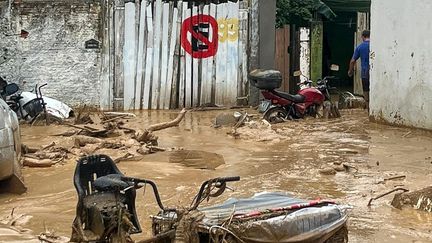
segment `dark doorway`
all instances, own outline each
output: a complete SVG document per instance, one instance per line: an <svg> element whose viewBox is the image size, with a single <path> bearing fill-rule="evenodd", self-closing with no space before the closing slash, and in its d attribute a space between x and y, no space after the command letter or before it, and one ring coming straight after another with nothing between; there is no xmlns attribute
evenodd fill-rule
<svg viewBox="0 0 432 243"><path fill-rule="evenodd" d="M349 63L354 51L355 35L357 28L357 13L353 12L337 12L337 17L332 21L324 21L323 28L324 26L323 37L323 76L327 76L331 75L340 78L338 80L334 80L332 85L337 87L342 90L353 91L353 78L348 77L348 73ZM330 64L337 64L340 68L338 72L330 71Z"/></svg>

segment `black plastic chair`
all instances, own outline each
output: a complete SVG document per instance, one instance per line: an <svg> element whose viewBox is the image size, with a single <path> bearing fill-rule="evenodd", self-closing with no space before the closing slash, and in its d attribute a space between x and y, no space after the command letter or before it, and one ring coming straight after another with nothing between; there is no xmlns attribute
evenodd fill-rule
<svg viewBox="0 0 432 243"><path fill-rule="evenodd" d="M77 163L77 164L74 176L74 184L78 194L78 202L77 206L76 217L73 223L71 242L80 242L86 239L80 239L80 235L85 236L84 231L88 225L89 220L85 201L92 196L98 196L95 194L101 193L96 190L93 184L96 179L104 176L116 174L123 176L121 172L117 167L112 159L105 155L94 155L82 158ZM132 234L141 233L141 229L136 212L135 204L136 190L132 188L125 192L124 197L124 201L127 206L127 210L131 217L131 221L134 227L129 233Z"/></svg>

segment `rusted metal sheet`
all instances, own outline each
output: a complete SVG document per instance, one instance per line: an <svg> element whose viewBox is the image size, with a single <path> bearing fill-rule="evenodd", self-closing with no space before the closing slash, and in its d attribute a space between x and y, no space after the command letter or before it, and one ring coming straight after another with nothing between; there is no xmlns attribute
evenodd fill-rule
<svg viewBox="0 0 432 243"><path fill-rule="evenodd" d="M230 2L219 4L211 4L191 5L188 1L169 2L158 0L150 1L135 2L128 2L126 27L123 23L118 28L124 29L128 38L123 46L123 64L125 71L124 87L115 87L118 93L123 93L124 100L123 104L125 109L165 109L185 107L197 107L211 104L215 105L230 106L237 105L238 97L247 97L247 78L248 64L247 60L248 40L248 5L243 3L241 9L239 2ZM121 44L116 42L116 47Z"/></svg>

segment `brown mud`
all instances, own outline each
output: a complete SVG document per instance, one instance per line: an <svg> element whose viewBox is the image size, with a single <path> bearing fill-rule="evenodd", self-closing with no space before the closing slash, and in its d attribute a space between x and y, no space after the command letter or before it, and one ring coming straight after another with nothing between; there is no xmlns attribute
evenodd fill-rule
<svg viewBox="0 0 432 243"><path fill-rule="evenodd" d="M368 122L367 113L359 109L342 112L342 118L329 120L309 119L274 125L270 128L260 124L239 128L237 139L227 134L231 128L211 128L212 120L220 111L188 113L180 126L156 132L159 139L159 146L167 148L182 148L193 151L202 151L222 155L224 163L208 167L215 170L202 170L179 163L172 163L172 152L162 152L144 156L138 161L122 161L117 165L126 175L151 179L158 184L164 203L169 206L178 205L189 205L201 182L213 177L240 175L243 181L231 185L237 190L209 203L221 202L231 196L244 197L263 191L288 191L300 197L314 199L319 197L333 200L353 206L349 223L350 242L432 242L432 214L422 211L394 209L390 204L392 196L388 196L373 202L371 207L366 207L370 198L398 187L403 187L413 191L428 186L432 178L432 133L424 131L392 127ZM0 219L9 216L14 207L14 213L29 216L29 221L19 226L32 231L17 232L12 226L0 226L0 241L37 242L34 237L47 230L63 236L70 236L77 198L72 179L76 158L72 156L63 163L49 168L23 168L23 174L29 191L23 195L0 194ZM68 131L69 127L54 126L50 127L22 127L23 142L32 147L46 145L54 141L62 146L71 148L74 144L73 138L52 136ZM137 210L145 233L134 238L151 235L149 215L157 214L157 207L149 188L144 197L138 193ZM138 118L129 120L128 126L143 129L154 123L174 119L178 113L174 111L140 112ZM347 171L339 171L334 175L322 175L319 170L346 164ZM102 150L96 153L110 152L109 156L118 157L124 155L125 151ZM403 179L385 180L400 175L406 175ZM222 158L213 155L213 160L218 161ZM196 157L206 158L205 152Z"/></svg>

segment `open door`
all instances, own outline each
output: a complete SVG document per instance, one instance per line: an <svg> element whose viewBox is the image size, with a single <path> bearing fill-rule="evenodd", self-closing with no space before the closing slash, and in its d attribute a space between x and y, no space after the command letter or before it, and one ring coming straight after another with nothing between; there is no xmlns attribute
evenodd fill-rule
<svg viewBox="0 0 432 243"><path fill-rule="evenodd" d="M362 41L362 34L363 30L367 30L370 29L369 13L358 12L357 17L357 31L355 34L355 49ZM361 76L361 62L357 62L357 65L356 70L354 74L354 94L363 95L363 90Z"/></svg>

